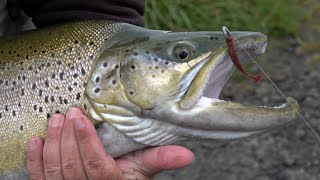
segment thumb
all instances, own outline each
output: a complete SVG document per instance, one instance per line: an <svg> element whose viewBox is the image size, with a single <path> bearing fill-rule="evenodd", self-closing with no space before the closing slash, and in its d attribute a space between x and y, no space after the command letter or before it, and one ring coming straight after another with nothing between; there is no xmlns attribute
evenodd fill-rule
<svg viewBox="0 0 320 180"><path fill-rule="evenodd" d="M118 159L117 161L124 174L130 173L128 169L134 170L133 172L137 172L146 177L151 177L163 171L176 169L184 167L191 164L194 159L193 153L189 150L183 147L170 145L171 146L163 146L150 148L131 153ZM122 162L120 161L127 161L131 162L130 164Z"/></svg>

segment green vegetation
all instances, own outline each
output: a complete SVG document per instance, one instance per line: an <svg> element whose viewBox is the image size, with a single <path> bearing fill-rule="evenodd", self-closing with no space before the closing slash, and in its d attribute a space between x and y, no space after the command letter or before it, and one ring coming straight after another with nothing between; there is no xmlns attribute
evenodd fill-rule
<svg viewBox="0 0 320 180"><path fill-rule="evenodd" d="M297 34L301 24L303 11L303 6L306 1L296 0L279 0L275 1L271 0L146 0L146 26L150 28L180 31L211 30L220 30L223 25L227 26L231 30L242 30L259 31L275 37L283 35L295 35Z"/></svg>

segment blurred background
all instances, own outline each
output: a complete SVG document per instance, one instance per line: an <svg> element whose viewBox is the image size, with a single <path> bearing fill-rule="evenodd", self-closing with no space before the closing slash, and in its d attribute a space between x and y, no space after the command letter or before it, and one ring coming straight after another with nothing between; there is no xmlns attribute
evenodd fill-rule
<svg viewBox="0 0 320 180"><path fill-rule="evenodd" d="M223 24L231 30L258 31L266 34L269 38L267 52L257 61L286 96L291 96L301 104L301 114L316 131L320 134L320 0L241 0L146 0L146 27L154 29L160 29L176 31L220 31ZM176 171L165 172L155 178L157 180L199 179L204 180L310 180L320 180L320 141L312 132L301 119L297 119L292 124L265 134L242 140L217 144L209 141L197 142L185 142L180 144L191 149L196 155L196 159L192 166ZM261 82L255 84L240 73L236 71L223 89L221 99L250 104L272 106L279 105L285 102L284 98L273 87L265 76ZM252 63L245 66L250 73L260 73L259 69Z"/></svg>

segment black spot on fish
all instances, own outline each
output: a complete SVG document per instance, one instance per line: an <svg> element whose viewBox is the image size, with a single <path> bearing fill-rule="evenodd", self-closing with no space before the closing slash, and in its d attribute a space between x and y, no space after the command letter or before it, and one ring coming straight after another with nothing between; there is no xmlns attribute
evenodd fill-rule
<svg viewBox="0 0 320 180"><path fill-rule="evenodd" d="M45 54L47 52L43 50L42 53Z"/></svg>
<svg viewBox="0 0 320 180"><path fill-rule="evenodd" d="M26 59L29 59L29 57L30 56L26 55Z"/></svg>
<svg viewBox="0 0 320 180"><path fill-rule="evenodd" d="M21 103L19 101L18 106L19 107L21 107Z"/></svg>
<svg viewBox="0 0 320 180"><path fill-rule="evenodd" d="M105 69L108 65L108 63L106 62L105 63L104 61L103 66Z"/></svg>
<svg viewBox="0 0 320 180"><path fill-rule="evenodd" d="M13 81L12 84L14 86L16 86L16 81Z"/></svg>
<svg viewBox="0 0 320 180"><path fill-rule="evenodd" d="M150 54L150 52L148 51L146 51L146 54Z"/></svg>
<svg viewBox="0 0 320 180"><path fill-rule="evenodd" d="M77 82L73 82L75 83L73 84L75 87L79 85L78 84Z"/></svg>
<svg viewBox="0 0 320 180"><path fill-rule="evenodd" d="M154 58L154 61L157 62L158 62L158 58Z"/></svg>
<svg viewBox="0 0 320 180"><path fill-rule="evenodd" d="M47 113L47 119L51 118L50 117L50 113Z"/></svg>
<svg viewBox="0 0 320 180"><path fill-rule="evenodd" d="M52 66L50 65L52 64L48 62L46 65L48 67Z"/></svg>
<svg viewBox="0 0 320 180"><path fill-rule="evenodd" d="M94 43L95 42L91 42L88 44L92 46Z"/></svg>
<svg viewBox="0 0 320 180"><path fill-rule="evenodd" d="M30 65L28 68L29 71L33 69L32 65L31 67Z"/></svg>
<svg viewBox="0 0 320 180"><path fill-rule="evenodd" d="M32 89L35 90L36 86L35 82L33 85L32 83Z"/></svg>
<svg viewBox="0 0 320 180"><path fill-rule="evenodd" d="M81 74L84 75L86 74L86 72L84 68L81 68Z"/></svg>
<svg viewBox="0 0 320 180"><path fill-rule="evenodd" d="M24 96L25 95L25 91L24 87L21 91L21 96Z"/></svg>
<svg viewBox="0 0 320 180"><path fill-rule="evenodd" d="M127 49L126 48L125 52L129 52L131 50Z"/></svg>
<svg viewBox="0 0 320 180"><path fill-rule="evenodd" d="M60 95L59 98L60 104L63 104L63 99Z"/></svg>
<svg viewBox="0 0 320 180"><path fill-rule="evenodd" d="M78 74L76 72L74 75L73 73L73 78L77 78L78 76Z"/></svg>
<svg viewBox="0 0 320 180"><path fill-rule="evenodd" d="M100 76L96 77L95 82L98 83L100 82L100 77L98 77Z"/></svg>
<svg viewBox="0 0 320 180"><path fill-rule="evenodd" d="M50 102L54 102L55 101L54 96L51 96L50 100L52 101Z"/></svg>
<svg viewBox="0 0 320 180"><path fill-rule="evenodd" d="M169 61L165 61L165 64L168 65L169 63Z"/></svg>
<svg viewBox="0 0 320 180"><path fill-rule="evenodd" d="M138 52L134 52L133 54L134 56L138 56L140 54Z"/></svg>
<svg viewBox="0 0 320 180"><path fill-rule="evenodd" d="M47 95L45 98L45 103L48 103L49 101L49 97Z"/></svg>
<svg viewBox="0 0 320 180"><path fill-rule="evenodd" d="M26 80L26 76L24 74L22 77L23 82L24 81Z"/></svg>
<svg viewBox="0 0 320 180"><path fill-rule="evenodd" d="M57 60L57 64L60 65L63 63L59 60L58 62Z"/></svg>
<svg viewBox="0 0 320 180"><path fill-rule="evenodd" d="M155 69L158 69L160 67L156 66L155 65Z"/></svg>
<svg viewBox="0 0 320 180"><path fill-rule="evenodd" d="M5 81L5 85L8 86L9 84L9 82L7 81Z"/></svg>
<svg viewBox="0 0 320 180"><path fill-rule="evenodd" d="M8 111L8 105L5 105L5 111Z"/></svg>
<svg viewBox="0 0 320 180"><path fill-rule="evenodd" d="M0 113L0 118L2 118L2 113Z"/></svg>
<svg viewBox="0 0 320 180"><path fill-rule="evenodd" d="M20 131L23 131L23 125L20 125Z"/></svg>
<svg viewBox="0 0 320 180"><path fill-rule="evenodd" d="M78 40L76 40L75 39L74 44L78 44Z"/></svg>
<svg viewBox="0 0 320 180"><path fill-rule="evenodd" d="M68 104L68 100L66 99L64 99L64 103L67 104Z"/></svg>
<svg viewBox="0 0 320 180"><path fill-rule="evenodd" d="M92 55L89 56L90 60L91 60L95 57Z"/></svg>
<svg viewBox="0 0 320 180"><path fill-rule="evenodd" d="M35 110L37 110L37 105L34 105L33 108Z"/></svg>
<svg viewBox="0 0 320 180"><path fill-rule="evenodd" d="M47 79L45 82L45 86L48 87L49 87L49 83Z"/></svg>
<svg viewBox="0 0 320 180"><path fill-rule="evenodd" d="M79 100L81 97L80 93L77 93L76 98L76 100Z"/></svg>
<svg viewBox="0 0 320 180"><path fill-rule="evenodd" d="M114 69L118 69L119 67L118 63L117 65L114 66Z"/></svg>
<svg viewBox="0 0 320 180"><path fill-rule="evenodd" d="M39 92L39 93L40 98L43 94L43 90L40 89Z"/></svg>
<svg viewBox="0 0 320 180"><path fill-rule="evenodd" d="M52 79L55 79L55 76L57 75L53 74L51 76Z"/></svg>
<svg viewBox="0 0 320 180"><path fill-rule="evenodd" d="M70 85L68 88L69 92L72 92L73 89Z"/></svg>
<svg viewBox="0 0 320 180"><path fill-rule="evenodd" d="M12 114L15 118L16 114L16 113L13 109Z"/></svg>
<svg viewBox="0 0 320 180"><path fill-rule="evenodd" d="M96 88L94 91L95 93L99 93L100 92L100 88Z"/></svg>
<svg viewBox="0 0 320 180"><path fill-rule="evenodd" d="M59 74L60 80L63 80L64 74L64 72L62 72Z"/></svg>
<svg viewBox="0 0 320 180"><path fill-rule="evenodd" d="M35 49L34 52L35 53L38 51Z"/></svg>
<svg viewBox="0 0 320 180"><path fill-rule="evenodd" d="M39 112L43 112L43 108L41 107L39 107Z"/></svg>

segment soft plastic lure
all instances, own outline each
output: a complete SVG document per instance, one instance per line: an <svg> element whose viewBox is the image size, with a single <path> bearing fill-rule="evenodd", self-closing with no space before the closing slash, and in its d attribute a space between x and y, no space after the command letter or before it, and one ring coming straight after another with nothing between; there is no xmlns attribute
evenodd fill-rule
<svg viewBox="0 0 320 180"><path fill-rule="evenodd" d="M240 71L248 77L252 78L256 82L260 81L262 76L260 75L252 75L247 72L242 66L239 60L239 58L237 54L236 53L234 41L234 39L229 30L228 30L224 25L222 29L226 38L226 42L228 46L229 50L229 54L231 58L232 61L238 70Z"/></svg>

